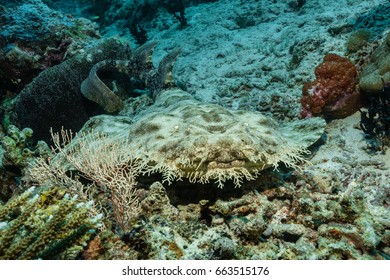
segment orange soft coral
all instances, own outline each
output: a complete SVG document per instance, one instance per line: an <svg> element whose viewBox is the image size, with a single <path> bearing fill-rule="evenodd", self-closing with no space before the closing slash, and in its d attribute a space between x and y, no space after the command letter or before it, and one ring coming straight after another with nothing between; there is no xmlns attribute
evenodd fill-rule
<svg viewBox="0 0 390 280"><path fill-rule="evenodd" d="M348 59L334 54L327 54L324 58L322 63L316 67L315 72L316 79L312 82L307 83L303 86L301 102L302 108L301 117L305 118L313 116L323 115L330 118L342 118L352 114L359 108L360 102L360 95L357 86L358 77L356 68L352 62Z"/></svg>

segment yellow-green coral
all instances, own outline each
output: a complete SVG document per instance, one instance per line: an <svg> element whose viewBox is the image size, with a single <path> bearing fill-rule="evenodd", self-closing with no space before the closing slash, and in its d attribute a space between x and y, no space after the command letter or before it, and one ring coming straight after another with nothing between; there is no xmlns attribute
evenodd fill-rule
<svg viewBox="0 0 390 280"><path fill-rule="evenodd" d="M46 190L31 188L26 191L22 194L15 197L3 206L0 206L0 259L76 259L86 245L94 231L99 225L100 216L94 217L90 217L90 204L78 201L76 196L71 197L62 189L54 187Z"/></svg>
<svg viewBox="0 0 390 280"><path fill-rule="evenodd" d="M7 129L7 135L1 139L1 145L4 151L4 157L6 165L14 165L22 168L27 166L30 159L35 155L40 155L44 156L48 154L50 150L45 142L39 140L35 147L32 147L30 142L33 132L31 128L26 128L19 130L15 125L9 125Z"/></svg>

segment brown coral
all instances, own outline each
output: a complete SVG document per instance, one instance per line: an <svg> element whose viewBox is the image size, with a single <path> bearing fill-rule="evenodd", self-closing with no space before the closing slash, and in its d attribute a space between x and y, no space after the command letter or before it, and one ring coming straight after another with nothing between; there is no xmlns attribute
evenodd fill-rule
<svg viewBox="0 0 390 280"><path fill-rule="evenodd" d="M88 247L82 254L84 259L91 260L97 260L102 253L103 250L101 238L98 236L97 235L94 239L89 242Z"/></svg>
<svg viewBox="0 0 390 280"><path fill-rule="evenodd" d="M333 54L327 54L324 58L322 63L316 67L315 72L316 80L305 84L302 91L302 100L301 98L302 109L301 116L304 117L323 115L332 119L337 118L342 118L352 114L360 107L360 95L356 85L358 80L357 71L355 66L349 59Z"/></svg>

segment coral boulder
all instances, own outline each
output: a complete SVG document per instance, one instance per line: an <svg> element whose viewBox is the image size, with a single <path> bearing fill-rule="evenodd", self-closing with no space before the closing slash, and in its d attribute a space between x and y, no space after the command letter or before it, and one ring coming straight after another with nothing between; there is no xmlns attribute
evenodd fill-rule
<svg viewBox="0 0 390 280"><path fill-rule="evenodd" d="M84 52L74 56L58 65L49 68L44 71L38 76L27 86L19 94L13 101L14 111L13 122L21 127L29 127L33 129L34 133L34 140L50 140L50 135L49 131L51 127L57 132L62 127L76 131L80 129L88 119L94 112L94 104L90 104L83 96L80 90L80 86L94 64L101 60L113 58L123 59L129 55L127 45L114 38L110 38L101 40L85 48Z"/></svg>

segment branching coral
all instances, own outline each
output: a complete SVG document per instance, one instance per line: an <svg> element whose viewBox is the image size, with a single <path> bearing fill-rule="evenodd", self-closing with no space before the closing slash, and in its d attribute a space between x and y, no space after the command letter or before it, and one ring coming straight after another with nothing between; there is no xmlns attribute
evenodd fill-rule
<svg viewBox="0 0 390 280"><path fill-rule="evenodd" d="M15 197L5 205L0 207L0 259L75 259L82 251L94 230L99 226L101 216L90 217L90 204L78 201L76 197L71 197L62 189L54 187L47 190L39 190L31 188L22 194Z"/></svg>
<svg viewBox="0 0 390 280"><path fill-rule="evenodd" d="M88 187L91 187L104 193L108 193L111 198L114 219L121 230L124 231L129 230L132 222L139 212L138 204L138 200L135 187L136 179L139 174L148 170L145 161L133 158L131 151L126 148L127 144L125 141L117 142L113 142L102 134L96 133L92 133L79 138L66 148L63 148L64 145L69 144L72 140L71 132L63 131L61 133L53 134L53 140L55 147L54 151L58 155L56 159L49 161L41 158L31 164L29 175L32 180L42 185L59 185L70 190L73 193L78 194L86 199L90 198L91 194L85 192L83 184L75 177L67 176L68 170L80 172L78 174L93 183ZM94 143L99 143L99 145L94 145ZM106 209L107 212L111 211Z"/></svg>
<svg viewBox="0 0 390 280"><path fill-rule="evenodd" d="M357 89L357 80L358 78L356 68L348 59L339 56L335 54L327 54L324 58L322 63L315 68L316 80L305 84L302 91L302 100L301 98L302 109L301 116L305 118L313 116L323 115L330 118L342 118L352 114L360 107L360 95Z"/></svg>

